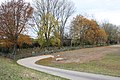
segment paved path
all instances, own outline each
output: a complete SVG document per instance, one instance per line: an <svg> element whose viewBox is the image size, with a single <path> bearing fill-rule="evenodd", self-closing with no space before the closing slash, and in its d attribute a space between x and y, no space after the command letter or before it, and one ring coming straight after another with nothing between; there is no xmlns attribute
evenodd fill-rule
<svg viewBox="0 0 120 80"><path fill-rule="evenodd" d="M44 66L35 64L35 62L41 59L52 57L54 56L51 55L42 55L44 56L39 56L26 58L18 60L17 63L23 66L33 69L44 72L50 74L57 76L58 76L72 80L120 80L120 77L116 77L101 75L88 73L82 72L73 71L61 69L49 67Z"/></svg>

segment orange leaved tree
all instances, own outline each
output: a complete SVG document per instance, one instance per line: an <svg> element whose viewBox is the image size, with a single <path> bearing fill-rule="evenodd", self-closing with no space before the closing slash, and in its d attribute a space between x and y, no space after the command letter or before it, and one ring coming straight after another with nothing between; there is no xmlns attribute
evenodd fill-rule
<svg viewBox="0 0 120 80"><path fill-rule="evenodd" d="M5 2L0 5L0 33L3 35L0 35L3 40L6 39L13 44L13 54L15 58L17 48L18 38L21 33L24 32L27 26L26 26L28 22L29 18L30 19L33 12L33 8L31 7L29 3L24 2L24 0L10 0L12 1Z"/></svg>
<svg viewBox="0 0 120 80"><path fill-rule="evenodd" d="M76 43L81 45L88 44L94 44L92 45L99 43L97 42L104 41L105 42L107 38L107 36L104 30L100 28L98 24L95 20L91 19L88 19L81 15L77 15L73 20L71 24L70 34L71 34L72 39L72 43L75 44L76 44Z"/></svg>

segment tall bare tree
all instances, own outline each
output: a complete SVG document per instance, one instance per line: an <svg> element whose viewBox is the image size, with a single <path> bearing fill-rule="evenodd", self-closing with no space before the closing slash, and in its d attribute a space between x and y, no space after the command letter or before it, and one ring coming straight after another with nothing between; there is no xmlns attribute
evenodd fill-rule
<svg viewBox="0 0 120 80"><path fill-rule="evenodd" d="M42 17L43 16L47 14L51 14L59 23L60 29L59 30L61 42L61 46L63 43L63 39L65 27L66 23L69 18L74 12L75 10L74 11L74 6L70 1L64 0L35 0L34 3L35 9L34 16L34 20L37 26L36 25L35 31L39 32L41 26L40 21Z"/></svg>
<svg viewBox="0 0 120 80"><path fill-rule="evenodd" d="M24 0L10 0L12 1L5 2L0 5L0 33L1 33L0 35L4 36L2 38L2 39L6 39L10 41L13 45L13 55L17 54L16 53L17 45L18 38L21 33L25 31L28 20L30 19L33 12L33 8L31 7L29 3L24 2Z"/></svg>

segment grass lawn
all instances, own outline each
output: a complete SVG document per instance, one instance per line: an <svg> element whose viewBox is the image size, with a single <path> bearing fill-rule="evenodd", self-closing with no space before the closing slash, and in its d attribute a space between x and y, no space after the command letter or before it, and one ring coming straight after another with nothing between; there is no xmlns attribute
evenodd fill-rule
<svg viewBox="0 0 120 80"><path fill-rule="evenodd" d="M68 63L64 63L64 61L60 62L58 60L58 62L51 58L42 60L40 61L38 61L35 63L47 66L55 67L65 69L78 71L87 72L101 74L109 75L114 76L119 76L120 78L120 52L119 50L120 48L111 48L109 49L113 51L108 52L110 53L106 52L108 53L103 55L101 59L99 59L88 61L82 63L72 62ZM82 54L84 54L83 52Z"/></svg>
<svg viewBox="0 0 120 80"><path fill-rule="evenodd" d="M33 70L20 66L18 64L17 65L15 61L11 60L6 58L0 57L0 80L67 80L59 77L54 76L44 73Z"/></svg>

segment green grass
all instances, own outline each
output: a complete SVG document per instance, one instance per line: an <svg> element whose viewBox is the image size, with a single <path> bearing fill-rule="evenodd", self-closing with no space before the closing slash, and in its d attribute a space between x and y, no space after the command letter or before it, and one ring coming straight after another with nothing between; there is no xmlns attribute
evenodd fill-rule
<svg viewBox="0 0 120 80"><path fill-rule="evenodd" d="M16 63L16 62L10 59L5 58L1 57L0 58L0 80L65 80L65 79L58 77L54 76L44 73L40 72L30 69L20 66L17 64Z"/></svg>
<svg viewBox="0 0 120 80"><path fill-rule="evenodd" d="M57 63L51 62L52 59L51 58L44 60L38 61L35 63L40 64L47 66L55 67L65 69L78 71L87 72L101 74L109 75L114 76L119 76L120 78L120 52L113 52L115 53L111 53L106 55L100 60L92 61L85 63Z"/></svg>

